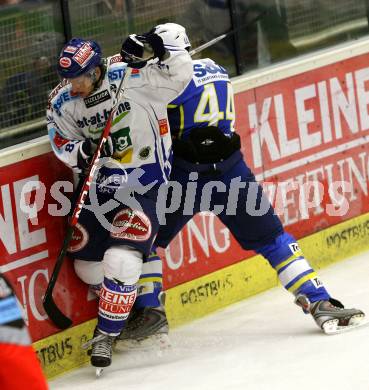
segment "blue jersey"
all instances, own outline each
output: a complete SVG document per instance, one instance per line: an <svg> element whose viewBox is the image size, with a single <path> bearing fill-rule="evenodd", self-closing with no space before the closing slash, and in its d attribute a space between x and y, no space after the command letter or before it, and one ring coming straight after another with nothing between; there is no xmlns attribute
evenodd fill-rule
<svg viewBox="0 0 369 390"><path fill-rule="evenodd" d="M193 67L194 73L191 81L186 88L183 93L174 100L168 106L168 110L170 126L173 138L187 138L193 128L199 127L216 126L226 135L230 136L234 129L234 122L235 118L233 89L227 72L224 68L213 61L209 59L193 60Z"/></svg>

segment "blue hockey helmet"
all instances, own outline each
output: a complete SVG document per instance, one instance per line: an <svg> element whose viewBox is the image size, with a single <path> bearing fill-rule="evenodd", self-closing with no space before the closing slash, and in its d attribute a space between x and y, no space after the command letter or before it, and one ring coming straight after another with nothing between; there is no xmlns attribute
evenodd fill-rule
<svg viewBox="0 0 369 390"><path fill-rule="evenodd" d="M60 54L57 66L57 70L60 76L64 78L75 78L82 75L101 64L102 60L102 54L100 46L95 41L82 39L83 38L72 38L63 48Z"/></svg>

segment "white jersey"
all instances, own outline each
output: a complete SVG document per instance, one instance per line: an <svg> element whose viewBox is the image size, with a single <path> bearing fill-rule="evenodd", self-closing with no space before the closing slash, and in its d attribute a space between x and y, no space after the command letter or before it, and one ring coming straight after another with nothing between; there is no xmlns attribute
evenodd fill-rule
<svg viewBox="0 0 369 390"><path fill-rule="evenodd" d="M116 139L117 149L112 158L106 159L98 174L98 182L105 181L112 176L127 176L134 168L141 168L144 172L140 179L141 184L145 185L157 180L159 184L168 178L170 171L171 147L171 139L167 113L167 104L181 93L191 79L193 74L191 57L186 51L170 52L170 57L160 63L151 63L141 69L133 69L129 78L124 81L124 93L120 95L119 101L113 119L110 135ZM52 147L57 157L73 169L78 172L77 161L77 153L81 143L86 137L98 141L107 122L117 88L126 69L126 64L121 62L121 57L117 55L107 59L107 66L101 85L87 99L72 95L70 84L60 83L50 95L47 113L47 126ZM109 188L114 182L117 186L123 182L115 180L109 180Z"/></svg>

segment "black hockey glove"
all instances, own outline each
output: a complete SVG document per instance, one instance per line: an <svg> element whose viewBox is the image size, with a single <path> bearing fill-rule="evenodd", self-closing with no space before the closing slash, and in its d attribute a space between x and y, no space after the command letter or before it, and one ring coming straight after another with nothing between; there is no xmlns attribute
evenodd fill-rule
<svg viewBox="0 0 369 390"><path fill-rule="evenodd" d="M146 63L143 59L144 47L144 43L137 38L140 37L135 34L130 34L122 44L120 55L121 53L122 60L128 64L129 67L135 67L131 65L137 64L144 63L143 67Z"/></svg>
<svg viewBox="0 0 369 390"><path fill-rule="evenodd" d="M153 31L155 31L154 29L147 33L142 35L144 42L150 45L154 53L154 57L159 59L160 61L163 60L164 56L165 56L166 52L162 38Z"/></svg>
<svg viewBox="0 0 369 390"><path fill-rule="evenodd" d="M144 67L149 59L157 58L160 60L162 60L166 52L163 41L161 37L154 33L154 29L149 32L141 35L132 34L123 42L120 55L121 54L123 61L127 63L129 67L136 68L140 68ZM146 45L150 46L153 52L153 56L148 58L143 58L145 46Z"/></svg>
<svg viewBox="0 0 369 390"><path fill-rule="evenodd" d="M80 145L77 156L77 166L84 172L89 168L93 155L97 149L97 145L90 138L86 138ZM109 136L103 146L100 154L100 158L107 157L111 157L116 149L116 142L113 137Z"/></svg>

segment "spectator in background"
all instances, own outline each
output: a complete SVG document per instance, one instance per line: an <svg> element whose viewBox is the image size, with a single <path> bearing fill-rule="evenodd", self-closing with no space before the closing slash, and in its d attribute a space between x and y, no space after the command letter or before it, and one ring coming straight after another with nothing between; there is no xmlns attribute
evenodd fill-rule
<svg viewBox="0 0 369 390"><path fill-rule="evenodd" d="M29 49L31 59L31 64L28 70L14 74L6 80L0 94L0 128L18 125L24 122L43 117L44 112L47 102L47 98L53 87L58 81L56 74L54 63L55 63L54 57L58 51L62 38L58 33L41 33L33 34L29 39L31 42Z"/></svg>
<svg viewBox="0 0 369 390"><path fill-rule="evenodd" d="M1 390L18 390L22 389L33 390L47 390L48 387L35 352L32 347L29 334L21 314L21 310L14 293L9 283L1 273L0 276L0 372L0 378Z"/></svg>
<svg viewBox="0 0 369 390"><path fill-rule="evenodd" d="M1 123L1 127L13 126L33 119L42 117L48 95L56 81L49 59L44 56L34 59L31 71L18 73L12 76L6 81L2 94L2 103L3 113Z"/></svg>
<svg viewBox="0 0 369 390"><path fill-rule="evenodd" d="M12 5L20 3L23 0L0 0L0 5Z"/></svg>
<svg viewBox="0 0 369 390"><path fill-rule="evenodd" d="M264 66L279 60L289 58L296 54L296 50L289 40L288 29L284 16L285 11L278 0L235 0L235 15L234 26L239 28L237 35L239 40L240 56L243 70ZM179 22L185 26L189 34L198 45L208 41L232 29L230 4L229 0L201 0L201 6L197 0L190 3ZM208 55L214 58L223 65L231 65L226 63L227 57L233 60L234 42L234 37L230 36L202 53L202 57ZM263 15L257 22L252 21L263 13Z"/></svg>

